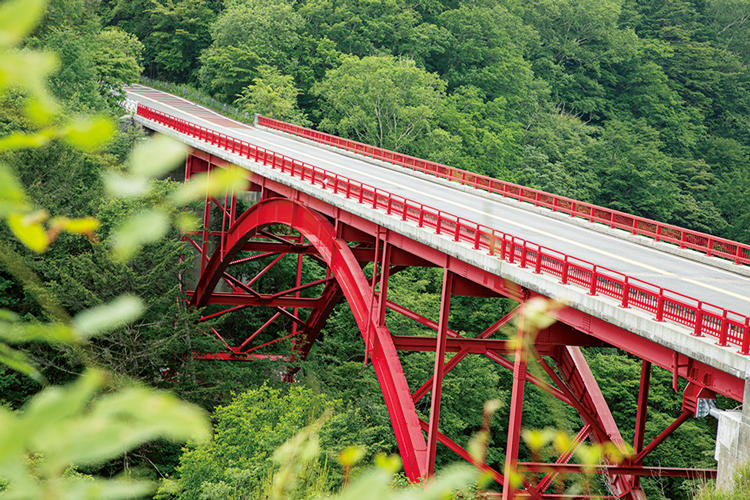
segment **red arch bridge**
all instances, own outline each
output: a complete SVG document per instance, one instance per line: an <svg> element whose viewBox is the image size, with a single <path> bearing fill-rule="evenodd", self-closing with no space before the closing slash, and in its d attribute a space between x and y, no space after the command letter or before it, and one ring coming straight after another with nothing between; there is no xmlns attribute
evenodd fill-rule
<svg viewBox="0 0 750 500"><path fill-rule="evenodd" d="M486 470L499 484L504 497L556 498L553 482L559 474L581 472L581 466L569 462L582 441L623 443L622 435L580 348L584 346L613 346L643 360L631 456L622 463L604 462L594 468L604 476L612 498L643 498L641 475L714 477L716 470L644 466L644 458L686 420L712 412L723 423L714 403L717 393L742 403L750 367L750 330L747 313L750 291L750 246L563 197L262 117L249 127L186 100L142 86L128 87L125 106L144 127L176 138L190 146L184 177L236 164L248 170L248 192L255 192L258 201L240 214L238 198L248 195L235 192L205 199L202 228L184 237L198 251L200 273L195 289L187 292L191 305L221 307L203 320L253 306L272 310L270 320L244 339L227 339L213 329L224 350L200 358L237 361L266 357L271 344L287 336L293 340L291 352L280 355L287 359L305 359L334 306L344 299L350 307L363 340L363 355L377 375L407 476L414 481L434 473L436 452L448 450ZM497 470L473 457L457 441L439 431L444 377L468 355L484 356L513 373L504 472ZM552 463L517 462L525 389L531 383L575 409L581 418L581 429L569 448ZM411 265L443 269L439 317L427 318L388 298L389 276ZM459 333L449 327L452 296L507 297L520 304L508 314L497 318L481 332ZM672 372L676 397L682 396L682 412L656 436L645 436L651 367L655 365ZM556 322L526 339L524 328L517 328L521 342L496 334L534 297L550 298L564 305L549 310ZM420 387L409 387L398 355L402 350L435 352L432 374ZM288 287L269 292L259 288L264 275L286 255L297 255L297 270ZM394 335L385 323L386 311L398 312L434 332L431 336ZM284 317L292 325L289 333L258 345L268 325ZM302 283L303 257L326 267L325 278ZM253 278L232 274L235 266L253 261L266 263ZM732 462L743 446L717 446L717 454ZM533 473L518 488L508 481L509 470ZM528 358L534 358L544 372L538 375L527 370ZM429 398L429 412L422 417L414 404ZM310 290L321 290L319 297L308 297Z"/></svg>

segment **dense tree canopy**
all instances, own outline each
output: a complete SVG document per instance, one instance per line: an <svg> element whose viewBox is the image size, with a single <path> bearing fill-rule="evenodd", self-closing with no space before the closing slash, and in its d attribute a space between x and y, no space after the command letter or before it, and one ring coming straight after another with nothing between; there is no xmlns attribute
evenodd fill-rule
<svg viewBox="0 0 750 500"><path fill-rule="evenodd" d="M221 4L206 1L144 0L140 2L104 2L103 19L138 36L145 45L145 65L151 76L193 83L226 102L239 101L246 110L265 109L290 119L306 117L324 129L481 172L602 203L736 238L747 232L740 222L743 212L728 205L718 193L728 190L730 199L744 200L746 170L750 143L750 73L748 66L749 5L746 0L646 2L636 0L431 1L414 3L392 0L372 2L305 0L299 2L234 0ZM294 80L269 80L268 66ZM720 155L732 154L731 167L721 167ZM598 180L611 169L612 175L600 192ZM727 154L715 145L732 145ZM73 54L75 47L60 48Z"/></svg>
<svg viewBox="0 0 750 500"><path fill-rule="evenodd" d="M50 88L69 114L95 112L116 116L120 86L145 76L195 87L195 95L209 95L250 114L260 113L549 191L748 242L750 238L750 0L294 0L55 0L25 46L57 53L61 63L50 73ZM190 352L221 348L195 325L196 314L176 301L179 276L189 274L190 262L179 262L183 249L175 232L169 240L151 244L129 262L113 262L98 243L63 234L42 260L25 253L23 259L71 314L95 306L124 291L140 295L149 305L141 320L91 343L86 354L121 377L172 388L185 398L214 410L216 441L183 449L164 443L141 447L124 460L103 465L93 472L114 476L124 472L143 477L172 476L160 494L165 498L224 498L265 491L273 468L267 460L274 448L329 406L334 411L321 430L323 457L311 471L305 496L332 491L342 482L335 455L347 444L365 444L367 461L377 453L398 451L373 369L363 366L361 335L346 304L336 306L308 360L299 363L298 385L291 389L279 379L279 366L267 361L244 365L196 363ZM110 243L116 223L165 197L176 185L168 180L153 182L148 198L106 200L102 172L120 166L141 133L122 131L103 152L81 152L62 140L47 141L41 148L2 153L1 162L14 170L43 209L73 216L95 215L101 220L100 241ZM479 409L485 400L508 397L511 376L484 359L468 358L447 377L441 428L464 446L479 426ZM620 425L631 429L640 362L611 349L588 348L585 352ZM712 424L696 420L651 455L651 465L711 466ZM409 268L391 276L391 298L430 318L435 317L440 299L440 275L433 270ZM455 329L473 336L513 306L507 299L455 298ZM524 426L576 431L577 416L530 387ZM680 412L669 374L655 369L647 434L663 428ZM68 349L34 345L27 347L52 382L68 382L83 369L80 359ZM28 319L44 318L44 311L17 279L0 269L0 306ZM38 125L18 95L9 94L0 105L0 132L23 131ZM38 388L33 381L0 369L0 405L18 409ZM215 321L231 333L259 327L268 317L252 307ZM433 356L413 352L402 359L410 386L419 386L429 375ZM489 461L501 468L508 408L503 406L494 422ZM650 497L685 498L691 486L676 479L661 483L643 479ZM425 335L423 327L389 312L387 325L401 334ZM286 263L263 278L281 281ZM322 278L323 269L304 270L307 278ZM423 416L430 406L425 398L416 406ZM439 453L439 467L451 458ZM263 332L272 336L287 325Z"/></svg>
<svg viewBox="0 0 750 500"><path fill-rule="evenodd" d="M385 56L369 56L361 59L353 56L343 61L339 67L327 72L325 78L312 90L325 102L322 126L356 138L364 142L393 149L404 149L428 132L436 108L443 96L444 84L438 77L419 68L411 60L399 60Z"/></svg>
<svg viewBox="0 0 750 500"><path fill-rule="evenodd" d="M211 25L212 44L201 54L202 65L198 73L200 81L205 88L217 97L231 101L258 73L257 67L263 64L275 66L284 73L289 73L296 69L300 39L299 31L303 23L301 16L294 10L292 4L286 0L233 0L228 2L225 8Z"/></svg>
<svg viewBox="0 0 750 500"><path fill-rule="evenodd" d="M297 98L299 91L295 86L293 77L281 74L278 69L271 66L263 65L257 68L259 76L253 79L253 82L242 90L235 103L240 109L278 119L295 123L299 125L308 125L307 119L298 106Z"/></svg>

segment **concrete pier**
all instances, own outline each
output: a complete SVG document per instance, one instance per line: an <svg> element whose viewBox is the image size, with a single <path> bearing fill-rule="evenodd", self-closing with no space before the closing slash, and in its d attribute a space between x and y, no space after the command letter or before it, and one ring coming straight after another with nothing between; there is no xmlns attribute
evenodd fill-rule
<svg viewBox="0 0 750 500"><path fill-rule="evenodd" d="M750 465L750 383L746 379L742 410L722 411L718 413L718 424L715 453L715 458L718 462L717 473L717 487L724 489L730 489L733 485L733 475L741 467Z"/></svg>

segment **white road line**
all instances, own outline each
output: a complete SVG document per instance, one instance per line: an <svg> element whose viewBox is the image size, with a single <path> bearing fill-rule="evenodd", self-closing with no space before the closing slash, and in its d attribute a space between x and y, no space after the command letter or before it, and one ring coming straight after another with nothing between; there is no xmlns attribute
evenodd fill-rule
<svg viewBox="0 0 750 500"><path fill-rule="evenodd" d="M623 256L586 245L564 237L542 231L531 226L514 221L452 200L440 199L453 205L523 229L545 235L547 237L606 256L645 269L649 270L664 276L669 276L685 282L745 301L750 302L749 296L736 293L676 274ZM437 199L437 197L409 187L362 171L342 164L336 164L337 167L378 181L419 195ZM135 94L198 120L211 123L208 119L199 117L178 108L131 90ZM330 163L330 161L299 151L299 155L319 161ZM721 269L710 268L714 271L722 272ZM221 116L211 110L207 110L219 117ZM273 141L265 139L270 144L274 145ZM184 101L193 105L190 101ZM635 244L623 241L625 243Z"/></svg>

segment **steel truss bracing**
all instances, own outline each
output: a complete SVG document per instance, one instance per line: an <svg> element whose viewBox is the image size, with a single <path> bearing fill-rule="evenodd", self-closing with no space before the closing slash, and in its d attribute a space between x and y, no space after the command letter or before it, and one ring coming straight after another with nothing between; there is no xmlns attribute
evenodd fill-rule
<svg viewBox="0 0 750 500"><path fill-rule="evenodd" d="M349 305L362 338L362 361L372 365L380 385L407 476L414 481L434 474L437 454L449 451L490 473L503 497L554 498L562 477L583 472L582 464L571 463L582 442L609 443L624 448L626 444L580 348L590 346L614 346L643 359L631 457L620 463L604 461L592 469L604 477L613 498L644 498L641 476L713 477L715 470L644 466L646 457L678 427L693 416L697 399L721 394L741 401L744 382L632 333L566 306L552 311L557 322L531 335L524 326L524 304L537 295L518 285L277 182L254 174L248 180L248 192L255 192L260 200L251 204L243 192L205 199L200 230L185 235L186 244L198 252L197 283L187 294L191 306L208 307L201 318L205 322L252 307L268 309L270 316L243 338L227 339L214 329L207 330L224 347L220 353L194 353L197 358L242 361L262 359L305 360L335 306L343 300ZM469 356L483 356L513 374L503 472L471 455L459 441L441 432L441 400L447 375ZM573 408L581 418L580 430L567 449L552 462L518 461L526 390L529 383ZM442 273L439 315L432 320L388 298L390 276L402 269L412 267L438 267ZM673 372L676 390L680 378L688 382L682 394L683 412L657 436L645 436L650 370L655 365ZM457 296L506 297L520 304L481 331L462 334L450 328L452 298ZM412 351L435 352L431 376L411 389L407 382L399 353ZM186 160L186 177L225 166L225 161L195 149ZM389 330L386 317L400 314L434 333L430 336L397 335ZM283 269L293 269L285 287L268 279L285 262L293 262ZM429 396L429 412L418 413L416 404ZM516 472L525 475L519 486L509 480ZM317 278L305 281L311 265L318 270ZM515 339L499 333L515 326ZM289 368L285 376L293 381L296 368ZM529 371L529 362L539 366L542 370Z"/></svg>

